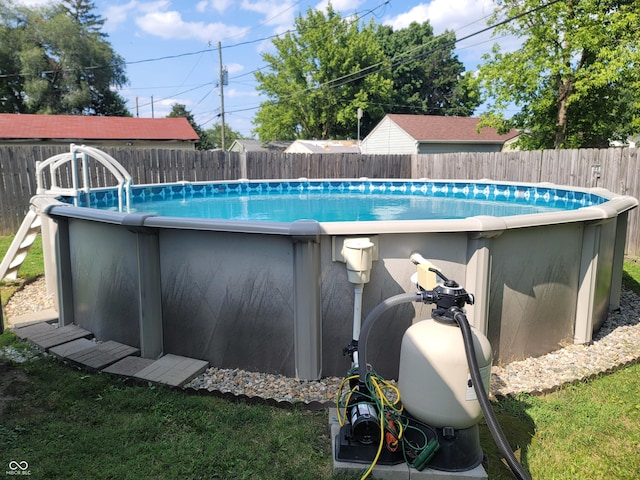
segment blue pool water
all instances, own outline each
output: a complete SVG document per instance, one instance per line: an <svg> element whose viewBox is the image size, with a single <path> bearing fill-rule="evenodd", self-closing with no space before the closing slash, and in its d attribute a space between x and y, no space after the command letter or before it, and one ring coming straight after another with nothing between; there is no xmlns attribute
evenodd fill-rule
<svg viewBox="0 0 640 480"><path fill-rule="evenodd" d="M607 199L590 193L535 186L450 182L392 181L296 181L274 182L239 182L206 184L194 183L133 187L131 212L145 212L164 216L198 218L288 222L303 219L312 219L323 222L443 219L458 219L481 215L506 216L574 209L604 203ZM104 209L117 209L117 196L114 191L91 192L90 207Z"/></svg>

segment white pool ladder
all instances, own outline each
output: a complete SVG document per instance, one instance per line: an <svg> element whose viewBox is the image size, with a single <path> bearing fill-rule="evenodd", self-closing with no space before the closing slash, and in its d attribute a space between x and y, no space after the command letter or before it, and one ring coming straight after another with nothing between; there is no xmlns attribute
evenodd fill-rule
<svg viewBox="0 0 640 480"><path fill-rule="evenodd" d="M78 206L78 197L84 193L86 200L86 205L90 205L90 194L91 188L88 167L88 158L92 157L106 168L117 179L118 199L118 208L120 212L129 210L132 178L125 168L111 156L96 148L83 145L79 146L71 144L69 152L53 156L44 161L36 163L37 195L49 194L73 197L74 206ZM71 162L71 187L64 188L57 185L57 174L58 168L67 162ZM45 189L45 174L48 168L50 180L50 187ZM82 185L79 185L79 161L82 168Z"/></svg>
<svg viewBox="0 0 640 480"><path fill-rule="evenodd" d="M40 231L41 222L40 217L36 212L30 209L26 215L18 231L4 257L0 266L0 280L6 279L9 280L16 280L18 271L37 236Z"/></svg>
<svg viewBox="0 0 640 480"><path fill-rule="evenodd" d="M72 145L69 152L53 156L44 161L36 163L36 173L37 195L44 195L48 194L73 197L74 206L78 206L78 197L83 194L86 196L86 205L90 204L90 195L91 189L88 171L88 157L92 157L113 174L117 181L119 211L129 211L131 192L132 177L119 162L109 155L93 147ZM40 231L41 221L39 214L30 208L3 259L0 265L0 280L16 280L18 271ZM70 188L63 188L57 185L57 169L66 162L71 162L72 184ZM79 155L82 169L82 186L78 186L78 159ZM50 178L50 188L45 188L45 175L47 167Z"/></svg>

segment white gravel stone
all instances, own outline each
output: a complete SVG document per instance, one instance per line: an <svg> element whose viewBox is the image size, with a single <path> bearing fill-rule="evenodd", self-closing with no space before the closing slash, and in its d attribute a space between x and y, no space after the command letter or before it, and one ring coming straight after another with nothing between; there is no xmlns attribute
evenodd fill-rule
<svg viewBox="0 0 640 480"><path fill-rule="evenodd" d="M569 345L557 351L538 357L492 367L491 393L494 397L514 395L521 392L540 393L551 391L565 384L577 381L624 366L640 359L640 297L628 290L622 290L620 311L610 314L590 345ZM342 377L327 377L317 381L309 381L272 374L266 374L235 369L223 369L212 367L184 387L254 397L258 397L295 403L307 403L311 402L334 403ZM14 294L6 306L5 313L7 317L36 312L53 307L53 300L46 292L45 279L40 279Z"/></svg>

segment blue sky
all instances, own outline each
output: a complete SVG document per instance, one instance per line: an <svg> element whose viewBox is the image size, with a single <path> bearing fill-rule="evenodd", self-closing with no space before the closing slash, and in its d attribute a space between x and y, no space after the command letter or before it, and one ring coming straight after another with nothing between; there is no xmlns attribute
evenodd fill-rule
<svg viewBox="0 0 640 480"><path fill-rule="evenodd" d="M272 49L270 38L293 28L295 18L306 13L309 8L326 9L327 1L255 0L93 0L99 14L106 20L104 30L114 50L125 59L129 85L118 92L126 99L131 114L143 117L165 117L175 103L184 104L194 115L197 123L207 130L220 121L219 59L218 42L222 44L222 64L228 69L229 82L224 88L225 124L249 137L253 128L252 120L262 100L255 89L256 83L252 72L265 66L260 53ZM365 20L393 26L396 30L408 26L411 21L423 22L429 20L436 34L448 29L456 32L458 39L483 29L494 7L494 0L332 0L332 7L344 16L357 14ZM458 43L455 52L468 70L474 70L481 61L480 57L496 42L507 48L511 39L493 39L489 32ZM14 0L31 6L47 3L47 0Z"/></svg>

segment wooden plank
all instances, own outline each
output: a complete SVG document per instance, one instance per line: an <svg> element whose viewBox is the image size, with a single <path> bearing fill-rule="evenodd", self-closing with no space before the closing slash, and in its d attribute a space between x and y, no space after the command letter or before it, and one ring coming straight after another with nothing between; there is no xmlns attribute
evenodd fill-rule
<svg viewBox="0 0 640 480"><path fill-rule="evenodd" d="M208 362L180 356L176 355L168 354L153 363L147 367L136 373L135 377L144 380L156 383L166 384L172 386L182 386L205 370L209 366Z"/></svg>
<svg viewBox="0 0 640 480"><path fill-rule="evenodd" d="M52 347L49 349L49 353L59 358L63 359L70 355L75 354L78 352L92 348L97 344L93 341L89 340L85 338L81 338L63 344Z"/></svg>
<svg viewBox="0 0 640 480"><path fill-rule="evenodd" d="M79 350L66 355L66 359L80 366L94 370L100 370L112 364L129 356L140 354L139 349L134 347L110 340L97 344L90 348Z"/></svg>
<svg viewBox="0 0 640 480"><path fill-rule="evenodd" d="M92 336L92 333L75 325L69 325L57 328L45 323L41 323L21 328L15 330L16 335L20 337L28 340L46 351L50 348L65 343L81 338L88 338Z"/></svg>
<svg viewBox="0 0 640 480"><path fill-rule="evenodd" d="M103 369L103 372L122 377L133 377L140 371L152 364L156 360L134 356L130 356L122 359Z"/></svg>

